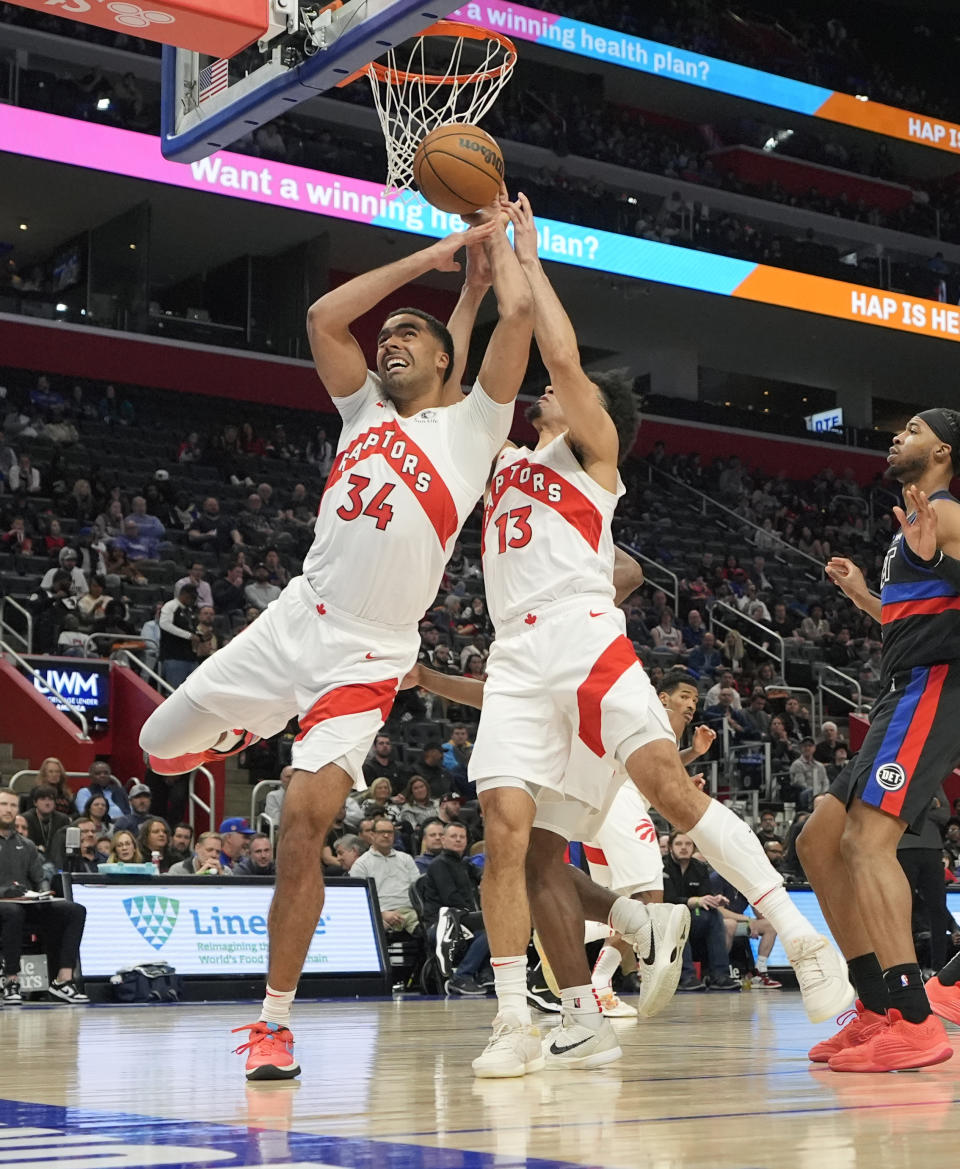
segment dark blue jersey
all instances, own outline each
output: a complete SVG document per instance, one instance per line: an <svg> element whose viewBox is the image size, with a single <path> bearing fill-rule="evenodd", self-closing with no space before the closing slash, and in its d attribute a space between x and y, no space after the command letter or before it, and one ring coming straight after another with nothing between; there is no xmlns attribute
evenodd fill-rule
<svg viewBox="0 0 960 1169"><path fill-rule="evenodd" d="M884 681L888 683L893 675L901 671L960 660L960 595L951 585L931 571L920 566L899 531L887 549L881 577L881 588L883 651L882 656ZM932 494L931 499L954 499L948 491Z"/></svg>

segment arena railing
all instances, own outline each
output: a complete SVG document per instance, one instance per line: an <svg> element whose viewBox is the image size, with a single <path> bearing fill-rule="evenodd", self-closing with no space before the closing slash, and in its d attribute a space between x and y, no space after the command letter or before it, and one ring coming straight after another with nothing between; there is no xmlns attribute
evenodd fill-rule
<svg viewBox="0 0 960 1169"><path fill-rule="evenodd" d="M709 619L711 632L716 625L721 629L737 633L745 643L779 665L782 679L786 680L786 656L784 639L778 634L725 601L714 601L709 608ZM718 615L716 610L722 610L760 633L766 640L761 643L752 639L729 620L723 620L723 614ZM780 649L778 654L769 649L769 642L773 642Z"/></svg>
<svg viewBox="0 0 960 1169"><path fill-rule="evenodd" d="M34 668L11 646L6 642L0 639L0 654L12 658L19 667L31 676L35 686L50 699L53 705L62 704L63 712L76 718L80 725L79 740L85 742L90 740L88 721L82 708L76 706L52 688Z"/></svg>
<svg viewBox="0 0 960 1169"><path fill-rule="evenodd" d="M643 564L651 567L666 577L669 583L650 578L645 571L644 578L644 583L660 589L671 596L673 603L673 613L679 617L679 577L667 567L640 551L630 543L620 540L618 545Z"/></svg>
<svg viewBox="0 0 960 1169"><path fill-rule="evenodd" d="M8 785L12 790L20 792L28 792L35 784L35 780L39 773L39 769L22 769L14 774L11 778ZM64 774L67 779L90 779L87 771L66 771ZM130 782L126 785L116 776L111 773L110 777L111 781L116 781L120 786L129 788ZM22 777L30 777L30 782L21 787L16 786Z"/></svg>
<svg viewBox="0 0 960 1169"><path fill-rule="evenodd" d="M249 819L252 826L259 831L265 830L272 843L278 826L266 813L261 805L261 794L265 798L268 793L281 785L279 780L261 780L254 787L251 794L250 814Z"/></svg>
<svg viewBox="0 0 960 1169"><path fill-rule="evenodd" d="M33 629L33 615L13 597L5 596L0 599L0 633L6 636L15 638L22 643L24 652L32 653ZM7 618L6 613L8 607L23 617L24 632L21 632L12 625Z"/></svg>
<svg viewBox="0 0 960 1169"><path fill-rule="evenodd" d="M819 726L823 723L825 716L825 694L850 707L850 713L862 713L865 709L863 699L862 688L857 680L843 671L825 663L818 663L817 668L819 672L818 677L817 699L819 711ZM845 685L853 690L854 694L853 698L839 690L826 684L824 678L827 674L842 680Z"/></svg>

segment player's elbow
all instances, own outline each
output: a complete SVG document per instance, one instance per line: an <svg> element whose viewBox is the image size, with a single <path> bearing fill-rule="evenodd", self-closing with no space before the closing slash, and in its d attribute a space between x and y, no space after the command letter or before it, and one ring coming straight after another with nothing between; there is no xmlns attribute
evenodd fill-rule
<svg viewBox="0 0 960 1169"><path fill-rule="evenodd" d="M575 348L562 345L548 354L544 354L544 360L552 381L558 383L570 382L582 376L582 369L579 352Z"/></svg>
<svg viewBox="0 0 960 1169"><path fill-rule="evenodd" d="M500 319L514 325L528 325L532 328L534 316L534 304L532 295L528 288L513 290L498 301L499 315Z"/></svg>

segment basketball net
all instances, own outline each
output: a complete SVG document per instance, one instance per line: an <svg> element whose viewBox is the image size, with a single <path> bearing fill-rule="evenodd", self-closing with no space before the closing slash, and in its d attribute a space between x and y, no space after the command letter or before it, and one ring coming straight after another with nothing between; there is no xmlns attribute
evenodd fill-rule
<svg viewBox="0 0 960 1169"><path fill-rule="evenodd" d="M513 43L500 33L457 22L440 21L423 32L402 50L407 62L401 64L396 50L391 48L381 62L374 62L364 70L370 78L376 109L385 138L388 164L386 183L390 189L415 191L413 165L418 145L430 131L447 124L475 124L487 113L513 71L517 56ZM437 56L449 54L440 66L444 72L437 72Z"/></svg>

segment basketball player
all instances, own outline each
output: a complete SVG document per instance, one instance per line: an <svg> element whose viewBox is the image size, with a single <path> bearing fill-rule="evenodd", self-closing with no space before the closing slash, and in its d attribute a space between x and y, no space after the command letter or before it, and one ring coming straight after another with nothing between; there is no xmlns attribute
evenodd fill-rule
<svg viewBox="0 0 960 1169"><path fill-rule="evenodd" d="M255 624L207 661L145 722L140 739L155 771L176 774L241 749L252 735L272 736L296 713L301 717L280 831L276 888L269 915L270 958L267 991L260 1020L248 1028L246 1072L249 1079L290 1078L299 1074L288 1023L296 987L323 905L321 841L352 786L363 786L361 766L374 736L390 710L400 681L416 659L419 647L418 621L434 598L457 534L481 495L492 459L509 433L515 397L526 368L532 325L529 290L503 228L504 219L492 212L486 222L352 280L326 294L309 309L308 332L318 374L342 417L343 429L302 576L292 581ZM454 255L462 246L485 243L500 314L472 394L454 405L444 406L445 382L455 357L447 328L420 309L391 310L378 334L376 373L370 372L349 326L396 290L432 270L457 271Z"/></svg>
<svg viewBox="0 0 960 1169"><path fill-rule="evenodd" d="M949 1059L952 1051L942 1024L930 1011L960 999L960 990L938 978L923 986L911 932L912 891L896 856L896 844L908 825L919 822L943 779L960 761L960 506L948 489L960 468L960 411L938 408L915 415L895 437L888 457L889 475L903 485L904 509L893 508L901 528L886 551L879 599L870 594L860 569L848 559L834 557L826 567L827 574L854 603L882 624L882 694L873 707L870 729L858 754L837 778L798 838L798 854L832 931L848 960L850 975L858 991L857 1016L835 1036L811 1049L810 1058L837 1071L891 1071L925 1066Z"/></svg>
<svg viewBox="0 0 960 1169"><path fill-rule="evenodd" d="M841 958L795 909L749 827L694 786L679 760L674 733L624 631L624 615L613 606L611 518L622 488L616 466L633 444L635 406L631 387L612 377L591 381L582 371L574 331L539 262L533 212L524 196L508 207L515 231L515 249L533 294L537 342L552 382L529 415L540 439L535 449L504 449L495 464L483 520L483 561L487 598L497 635L489 660L480 725L469 768L484 812L486 851L483 904L499 1007L492 1038L473 1068L479 1077L519 1076L543 1066L589 1069L621 1055L614 1031L601 1014L583 949L584 912L564 857L569 839L582 839L584 804L601 824L616 790L611 764L617 759L650 802L679 829L688 833L714 868L759 906L784 939L813 1018L826 1018L853 997ZM542 1053L526 1000L526 955L531 912L562 991L562 1021ZM674 989L690 919L685 906L671 906L668 920L658 924L651 905L649 955L656 995ZM621 933L637 933L636 901L620 898L609 923ZM573 766L573 751L585 753L594 766ZM629 910L627 931L620 925L624 905Z"/></svg>

